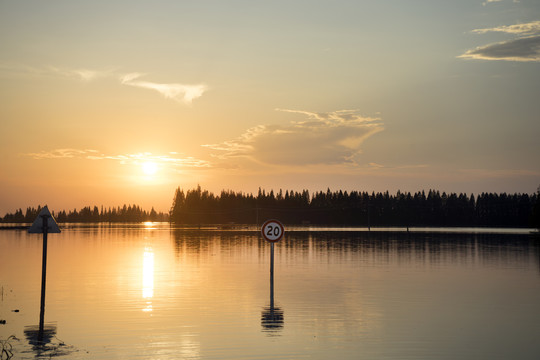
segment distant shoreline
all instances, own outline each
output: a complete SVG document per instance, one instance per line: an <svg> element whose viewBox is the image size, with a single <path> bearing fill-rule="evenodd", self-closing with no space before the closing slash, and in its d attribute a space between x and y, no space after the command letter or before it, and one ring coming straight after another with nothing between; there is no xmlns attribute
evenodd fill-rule
<svg viewBox="0 0 540 360"><path fill-rule="evenodd" d="M523 235L532 234L540 234L539 230L532 228L500 227L467 227L463 226L449 227L431 227L423 226L413 227L395 226L373 227L367 227L332 225L320 226L300 225L292 225L286 225L286 232L331 232L394 233L424 233L487 234L519 234ZM81 222L79 223L59 223L60 228L64 230L89 227L105 227L120 228L125 226L128 228L144 228L150 230L163 230L213 232L228 232L232 231L247 232L260 232L260 225L252 224L201 224L200 226L195 224L177 224L166 222ZM28 230L31 224L27 223L4 223L0 226L0 230L12 231L16 230L23 231Z"/></svg>

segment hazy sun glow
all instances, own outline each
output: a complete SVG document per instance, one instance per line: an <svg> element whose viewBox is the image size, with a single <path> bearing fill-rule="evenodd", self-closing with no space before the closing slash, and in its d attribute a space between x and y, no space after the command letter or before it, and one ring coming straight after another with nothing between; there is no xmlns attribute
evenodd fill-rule
<svg viewBox="0 0 540 360"><path fill-rule="evenodd" d="M154 162L146 162L142 164L142 169L145 175L153 175L157 172L158 168L157 164Z"/></svg>
<svg viewBox="0 0 540 360"><path fill-rule="evenodd" d="M533 195L540 183L539 103L534 97L540 90L540 1L496 0L452 1L392 1L322 1L307 12L303 1L287 1L287 16L280 16L280 26L273 26L275 17L283 13L282 3L268 0L259 6L240 7L225 1L141 1L125 10L133 1L121 0L110 6L110 1L32 1L0 1L0 200L0 218L21 209L47 204L56 212L88 206L135 204L146 210L169 211L176 187L187 191L198 186L217 195L223 190L255 195L259 190L318 191L400 192L437 191L456 194L517 193ZM97 16L104 17L105 21L92 21Z"/></svg>

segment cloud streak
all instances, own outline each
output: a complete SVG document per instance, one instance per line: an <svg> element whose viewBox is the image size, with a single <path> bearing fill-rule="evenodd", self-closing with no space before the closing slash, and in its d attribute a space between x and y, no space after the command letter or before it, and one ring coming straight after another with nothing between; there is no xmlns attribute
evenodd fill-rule
<svg viewBox="0 0 540 360"><path fill-rule="evenodd" d="M485 6L490 3L501 2L504 0L487 0L483 2L482 5Z"/></svg>
<svg viewBox="0 0 540 360"><path fill-rule="evenodd" d="M478 47L470 50L459 56L459 58L481 60L498 60L524 62L540 62L540 21L525 23L507 26L501 26L492 28L476 29L471 32L481 34L492 32L499 32L519 36L511 40L494 43Z"/></svg>
<svg viewBox="0 0 540 360"><path fill-rule="evenodd" d="M39 153L28 153L23 155L29 156L37 160L48 159L60 159L83 158L100 153L96 150L86 149L60 148L62 149L56 149L49 151L43 151Z"/></svg>
<svg viewBox="0 0 540 360"><path fill-rule="evenodd" d="M83 68L77 69L68 69L53 67L49 67L51 72L70 78L74 78L81 81L88 82L96 80L100 78L106 78L112 76L115 72L112 70L95 70Z"/></svg>
<svg viewBox="0 0 540 360"><path fill-rule="evenodd" d="M17 65L12 65L0 64L0 72L14 74L17 76L23 76L62 77L85 82L95 81L99 79L113 78L120 82L121 85L131 86L156 91L167 99L186 104L190 104L196 99L202 96L209 88L203 84L190 85L175 83L160 83L140 80L145 74L136 72L120 74L117 70L98 70L83 68L74 69L54 67L32 67Z"/></svg>
<svg viewBox="0 0 540 360"><path fill-rule="evenodd" d="M472 31L472 33L483 34L490 32L499 32L513 34L527 35L540 34L540 21L533 21L533 22L517 24L513 25L505 26L501 26L492 28L476 29Z"/></svg>
<svg viewBox="0 0 540 360"><path fill-rule="evenodd" d="M469 51L458 57L467 59L488 60L499 60L523 62L536 62L540 61L540 35L506 41L479 47Z"/></svg>
<svg viewBox="0 0 540 360"><path fill-rule="evenodd" d="M484 6L488 5L486 4L501 2L505 0L487 0L482 3L483 7ZM514 0L511 2L515 3L519 3L521 1L517 0Z"/></svg>
<svg viewBox="0 0 540 360"><path fill-rule="evenodd" d="M288 125L260 125L249 129L236 139L216 144L208 144L203 146L220 152L216 156L221 159L246 158L260 163L272 165L287 165L291 166L318 165L355 164L358 156L361 152L361 145L367 138L384 129L380 118L363 117L354 110L346 110L324 113L283 109L275 109L279 111L300 114L307 118L306 120L293 122Z"/></svg>
<svg viewBox="0 0 540 360"><path fill-rule="evenodd" d="M205 85L201 84L197 85L168 84L137 80L144 74L135 73L131 73L121 76L121 83L125 85L137 87L156 91L166 98L181 102L188 104L192 103L193 100L202 96L207 89Z"/></svg>
<svg viewBox="0 0 540 360"><path fill-rule="evenodd" d="M191 168L205 168L210 167L210 163L207 161L190 157L180 157L175 153L171 153L164 155L155 155L147 152L143 153L108 155L102 153L97 150L89 149L82 149L64 148L62 149L56 149L48 151L44 151L37 153L29 153L23 154L37 160L54 159L76 159L99 160L113 160L118 161L122 164L131 164L138 165L147 162L154 162L158 164L168 164L176 167Z"/></svg>
<svg viewBox="0 0 540 360"><path fill-rule="evenodd" d="M74 69L62 68L53 66L35 67L18 64L0 64L0 72L17 76L28 77L60 77L74 79L80 81L88 82L96 80L100 78L106 78L114 75L114 70L95 70L83 68Z"/></svg>

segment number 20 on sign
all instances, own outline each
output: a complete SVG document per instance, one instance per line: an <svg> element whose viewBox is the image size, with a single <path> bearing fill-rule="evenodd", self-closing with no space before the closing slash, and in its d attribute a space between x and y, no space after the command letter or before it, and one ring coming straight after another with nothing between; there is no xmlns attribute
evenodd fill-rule
<svg viewBox="0 0 540 360"><path fill-rule="evenodd" d="M263 225L261 229L262 236L268 241L272 243L279 241L283 237L284 231L284 227L282 223L277 220L267 220Z"/></svg>

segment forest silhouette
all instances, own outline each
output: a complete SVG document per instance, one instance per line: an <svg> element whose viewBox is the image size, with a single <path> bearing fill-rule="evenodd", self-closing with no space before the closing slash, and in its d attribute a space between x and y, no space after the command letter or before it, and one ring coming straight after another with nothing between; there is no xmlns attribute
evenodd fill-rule
<svg viewBox="0 0 540 360"><path fill-rule="evenodd" d="M55 218L57 222L135 222L152 221L168 221L169 215L162 212L157 213L153 207L150 211L146 211L137 205L123 205L123 207L109 208L100 207L101 209L96 206L87 206L79 210L75 209L67 211L63 210L56 213L53 210L52 214ZM28 207L24 213L22 209L17 210L13 213L8 213L2 218L2 222L15 223L30 223L34 221L41 210L41 205L36 208Z"/></svg>
<svg viewBox="0 0 540 360"><path fill-rule="evenodd" d="M436 190L422 191L414 193L397 191L395 195L386 192L332 191L328 189L310 194L308 190L268 192L259 188L257 195L223 189L218 196L198 186L194 189L184 190L180 187L176 189L169 213L157 212L153 207L149 212L136 205L124 205L120 207L87 206L79 210L75 209L67 211L63 210L53 214L58 222L122 222L167 221L180 225L223 224L261 224L265 219L276 218L290 225L347 226L378 227L398 226L407 227L516 227L520 228L533 227L540 228L540 190L535 194L484 193L477 195L471 195L441 192ZM42 207L38 206L5 214L1 221L12 223L29 223L34 221Z"/></svg>
<svg viewBox="0 0 540 360"><path fill-rule="evenodd" d="M310 195L309 190L268 192L259 188L257 195L224 190L217 196L199 186L195 189L185 191L180 188L176 190L170 214L170 221L179 224L225 224L229 223L248 224L258 224L269 218L276 218L287 224L296 224L352 226L432 226L443 227L447 226L516 227L539 227L539 212L540 192L532 195L524 194L505 194L483 193L477 196L471 195L440 192L431 189L427 194L423 191L412 194L399 191L393 196L387 191L383 193L350 191L320 191Z"/></svg>

